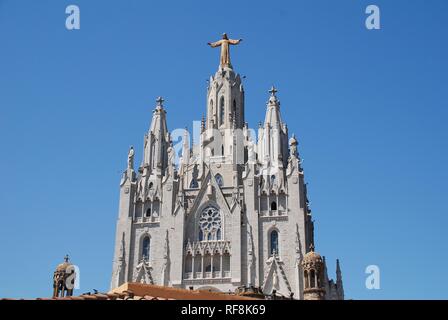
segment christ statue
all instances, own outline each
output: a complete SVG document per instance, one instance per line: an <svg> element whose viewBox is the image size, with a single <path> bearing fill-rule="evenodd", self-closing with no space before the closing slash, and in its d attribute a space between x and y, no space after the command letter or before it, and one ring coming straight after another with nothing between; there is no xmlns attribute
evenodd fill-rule
<svg viewBox="0 0 448 320"><path fill-rule="evenodd" d="M209 45L213 48L221 46L220 66L223 67L227 67L231 68L230 54L229 45L237 45L243 40L241 39L237 40L229 39L226 33L224 33L221 40L212 43L208 43L208 46Z"/></svg>

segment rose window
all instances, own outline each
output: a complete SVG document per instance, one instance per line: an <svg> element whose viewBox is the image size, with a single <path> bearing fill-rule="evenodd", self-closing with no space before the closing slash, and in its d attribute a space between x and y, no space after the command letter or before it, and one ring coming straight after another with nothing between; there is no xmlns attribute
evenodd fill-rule
<svg viewBox="0 0 448 320"><path fill-rule="evenodd" d="M199 240L203 241L214 240L221 240L221 218L220 213L218 209L214 207L208 207L203 210L199 222L200 229L199 236Z"/></svg>

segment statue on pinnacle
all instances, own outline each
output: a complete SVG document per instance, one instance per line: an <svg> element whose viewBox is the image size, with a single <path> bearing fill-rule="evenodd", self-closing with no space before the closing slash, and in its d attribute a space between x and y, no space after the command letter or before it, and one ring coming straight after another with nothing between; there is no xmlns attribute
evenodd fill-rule
<svg viewBox="0 0 448 320"><path fill-rule="evenodd" d="M220 67L223 67L221 68L227 67L232 68L231 62L230 59L230 52L229 45L237 45L243 40L241 39L237 40L229 39L226 33L224 33L221 40L211 43L210 42L207 44L213 48L221 46Z"/></svg>

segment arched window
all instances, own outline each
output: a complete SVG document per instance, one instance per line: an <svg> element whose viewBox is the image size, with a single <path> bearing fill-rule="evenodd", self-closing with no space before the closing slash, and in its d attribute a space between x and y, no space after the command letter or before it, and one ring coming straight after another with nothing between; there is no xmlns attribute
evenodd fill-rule
<svg viewBox="0 0 448 320"><path fill-rule="evenodd" d="M224 183L223 182L223 176L222 178L221 174L217 174L215 177L217 183L219 187L222 187Z"/></svg>
<svg viewBox="0 0 448 320"><path fill-rule="evenodd" d="M270 235L270 253L271 255L280 253L279 252L278 243L278 232L275 230L273 230Z"/></svg>
<svg viewBox="0 0 448 320"><path fill-rule="evenodd" d="M276 181L276 176L275 175L271 175L271 186L275 185Z"/></svg>
<svg viewBox="0 0 448 320"><path fill-rule="evenodd" d="M306 288L310 287L309 286L309 285L308 271L306 271L305 269L304 273L305 287Z"/></svg>
<svg viewBox="0 0 448 320"><path fill-rule="evenodd" d="M222 233L221 232L221 216L219 210L213 206L209 206L203 210L201 216L199 220L199 240L202 241L207 240L205 241L221 240Z"/></svg>
<svg viewBox="0 0 448 320"><path fill-rule="evenodd" d="M312 288L316 287L315 276L315 272L316 271L312 270L310 272L310 288Z"/></svg>
<svg viewBox="0 0 448 320"><path fill-rule="evenodd" d="M193 189L197 189L199 187L198 183L196 179L193 179L190 184L190 188Z"/></svg>
<svg viewBox="0 0 448 320"><path fill-rule="evenodd" d="M219 122L221 126L224 122L225 112L224 100L224 97L221 97L220 101L219 112Z"/></svg>
<svg viewBox="0 0 448 320"><path fill-rule="evenodd" d="M152 212L153 216L158 217L160 214L160 201L156 198L153 203L153 208Z"/></svg>
<svg viewBox="0 0 448 320"><path fill-rule="evenodd" d="M151 217L151 208L148 208L146 211L145 216L147 217Z"/></svg>
<svg viewBox="0 0 448 320"><path fill-rule="evenodd" d="M149 261L150 253L150 239L148 236L144 238L142 245L142 259L148 261Z"/></svg>
<svg viewBox="0 0 448 320"><path fill-rule="evenodd" d="M271 211L276 211L277 209L277 203L274 201L272 201L271 206Z"/></svg>

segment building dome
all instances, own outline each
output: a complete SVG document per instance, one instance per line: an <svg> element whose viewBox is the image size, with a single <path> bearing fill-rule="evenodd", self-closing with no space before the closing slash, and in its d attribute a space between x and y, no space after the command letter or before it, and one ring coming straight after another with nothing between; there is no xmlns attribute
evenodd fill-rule
<svg viewBox="0 0 448 320"><path fill-rule="evenodd" d="M64 258L64 262L60 264L56 267L56 272L65 272L69 266L72 266L72 263L69 262L69 257L67 254Z"/></svg>
<svg viewBox="0 0 448 320"><path fill-rule="evenodd" d="M312 244L310 247L310 251L304 256L302 264L305 265L321 265L323 264L323 260L320 254L314 251L314 247Z"/></svg>

